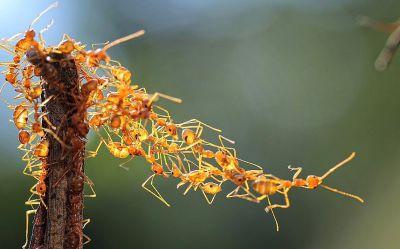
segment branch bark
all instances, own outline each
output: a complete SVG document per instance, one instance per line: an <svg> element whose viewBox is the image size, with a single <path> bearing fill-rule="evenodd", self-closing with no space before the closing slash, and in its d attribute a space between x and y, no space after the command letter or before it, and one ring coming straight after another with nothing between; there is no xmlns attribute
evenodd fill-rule
<svg viewBox="0 0 400 249"><path fill-rule="evenodd" d="M55 131L54 134L46 133L45 137L49 142L49 153L45 160L47 167L46 194L42 201L46 204L41 204L36 212L29 249L45 248L49 249L82 248L83 240L82 222L83 218L84 152L85 139L88 129L84 121L85 112L82 98L80 94L78 69L72 57L68 54L50 53L42 55L43 59L36 65L41 71L43 94L42 101L48 100L44 107L49 122L43 121L42 127Z"/></svg>

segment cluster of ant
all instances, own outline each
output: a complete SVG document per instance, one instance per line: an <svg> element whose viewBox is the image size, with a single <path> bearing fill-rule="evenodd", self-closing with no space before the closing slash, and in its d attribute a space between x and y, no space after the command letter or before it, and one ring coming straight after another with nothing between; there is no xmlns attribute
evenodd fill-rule
<svg viewBox="0 0 400 249"><path fill-rule="evenodd" d="M354 157L354 153L321 176L311 175L305 178L299 178L301 168L289 168L295 172L292 180L285 180L265 172L260 166L240 159L235 149L225 145L235 143L222 136L219 129L195 119L180 123L174 121L167 110L156 103L160 97L179 103L181 100L161 93L147 93L146 89L132 83L131 72L109 57L106 52L111 47L144 34L142 30L107 44L102 48L86 51L85 46L65 35L59 45L49 47L45 45L40 31L37 41L35 31L29 28L22 37L16 36L1 42L0 48L13 56L13 61L0 63L6 68L3 73L8 84L18 93L15 99L20 100L20 104L8 106L14 110L13 117L14 126L20 131L18 137L20 144L19 148L25 152L22 158L26 163L24 173L36 179L36 184L29 190L32 194L26 204L32 206L32 210L27 211L27 223L29 214L34 213L46 194L45 180L50 166L45 162L49 152L48 136L52 136L63 146L67 146L65 141L57 135L57 128L50 122L44 107L51 97L44 99L42 79L51 80L55 70L43 62L42 54L62 54L73 60L79 73L80 98L83 102L84 120L78 127L81 136L85 136L91 127L99 136L100 143L96 150L87 153L87 157L95 157L103 144L114 157L128 160L121 164L123 168L132 158L141 157L146 160L152 173L141 186L168 206L170 205L162 196L153 183L156 177L174 178L178 181L177 188L187 185L182 194L187 194L191 189L200 191L210 205L228 181L235 187L225 197L243 199L257 203L267 200L266 211L272 211L276 208L288 208L290 205L288 193L293 188L315 189L320 186L331 191L362 201L360 197L323 185L325 178ZM205 140L202 135L206 129L218 133L218 142L214 143ZM269 197L277 194L282 195L284 204L272 204ZM93 183L84 175L85 182L90 186L93 193L88 196L94 197ZM79 140L76 145L71 141L72 147L80 147ZM43 60L54 60L49 57Z"/></svg>

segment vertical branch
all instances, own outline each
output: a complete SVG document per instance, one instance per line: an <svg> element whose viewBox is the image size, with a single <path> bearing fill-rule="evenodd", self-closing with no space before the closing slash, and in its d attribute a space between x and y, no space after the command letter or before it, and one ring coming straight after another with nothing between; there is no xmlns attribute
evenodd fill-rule
<svg viewBox="0 0 400 249"><path fill-rule="evenodd" d="M83 192L84 177L83 173L85 137L88 132L84 122L85 110L81 108L78 71L74 61L68 54L49 53L43 56L47 59L40 65L41 75L44 80L42 86L45 99L52 98L46 103L45 108L50 125L56 128L54 134L47 133L46 138L49 142L49 153L46 160L48 166L46 184L46 196L44 200L48 209L43 211L44 205L40 206L36 214L30 247L32 249L42 246L49 249L82 248L83 236L82 228Z"/></svg>

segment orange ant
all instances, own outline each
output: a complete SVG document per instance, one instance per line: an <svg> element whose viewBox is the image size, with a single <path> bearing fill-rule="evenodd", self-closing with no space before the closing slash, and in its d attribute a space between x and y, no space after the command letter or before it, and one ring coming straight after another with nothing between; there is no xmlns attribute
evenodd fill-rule
<svg viewBox="0 0 400 249"><path fill-rule="evenodd" d="M98 49L94 51L90 50L91 51L86 52L86 62L89 67L98 67L101 61L105 61L108 64L110 61L110 59L106 52L108 49L119 44L127 41L141 36L144 35L145 31L143 30L139 30L139 31L118 39L106 45L101 49Z"/></svg>
<svg viewBox="0 0 400 249"><path fill-rule="evenodd" d="M306 179L298 178L298 177L301 172L302 168L292 168L289 166L289 170L294 170L296 171L293 177L292 181L288 181L277 178L270 175L265 176L263 175L261 176L253 182L253 189L262 196L256 198L257 201L260 201L276 193L280 193L284 196L285 200L285 204L277 204L266 206L265 211L267 212L276 208L286 208L290 207L290 204L288 196L288 191L293 187L300 187L308 189L314 189L320 186L330 191L352 198L362 203L364 203L363 199L355 195L344 192L333 188L323 184L324 179L329 176L338 169L354 158L355 154L354 151L350 156L341 162L334 166L321 176L309 175Z"/></svg>
<svg viewBox="0 0 400 249"><path fill-rule="evenodd" d="M355 157L355 152L353 152L350 156L341 162L337 164L330 169L324 174L322 176L318 176L312 175L307 176L305 180L297 177L301 174L302 169L301 167L293 168L289 167L290 170L294 170L295 172L294 176L293 177L292 186L297 187L301 187L309 189L314 189L318 187L319 186L326 189L339 194L352 198L362 203L364 203L363 199L355 195L344 192L333 188L323 184L324 179L325 179L337 170Z"/></svg>

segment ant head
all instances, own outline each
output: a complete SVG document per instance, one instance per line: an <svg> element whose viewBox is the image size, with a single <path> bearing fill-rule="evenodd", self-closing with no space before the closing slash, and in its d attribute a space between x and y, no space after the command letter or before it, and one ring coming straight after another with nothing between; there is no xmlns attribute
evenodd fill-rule
<svg viewBox="0 0 400 249"><path fill-rule="evenodd" d="M33 39L34 38L36 34L34 30L32 29L30 29L25 32L25 37L29 39Z"/></svg>
<svg viewBox="0 0 400 249"><path fill-rule="evenodd" d="M317 187L321 184L322 180L318 177L314 175L310 175L306 178L307 186L312 189L313 189Z"/></svg>
<svg viewBox="0 0 400 249"><path fill-rule="evenodd" d="M246 179L245 175L244 175L240 173L234 173L231 178L232 182L235 184L239 186L243 184L246 180Z"/></svg>
<svg viewBox="0 0 400 249"><path fill-rule="evenodd" d="M46 186L44 182L38 182L38 184L36 186L36 190L39 194L40 195L42 196L45 195L46 191Z"/></svg>
<svg viewBox="0 0 400 249"><path fill-rule="evenodd" d="M110 125L111 128L116 129L120 128L121 124L121 120L120 116L115 116L111 118Z"/></svg>
<svg viewBox="0 0 400 249"><path fill-rule="evenodd" d="M169 135L174 136L177 134L177 128L175 124L171 123L170 123L168 124L167 124L166 128Z"/></svg>
<svg viewBox="0 0 400 249"><path fill-rule="evenodd" d="M158 175L162 175L164 172L164 171L161 165L157 163L153 163L151 167L152 171L156 174Z"/></svg>

